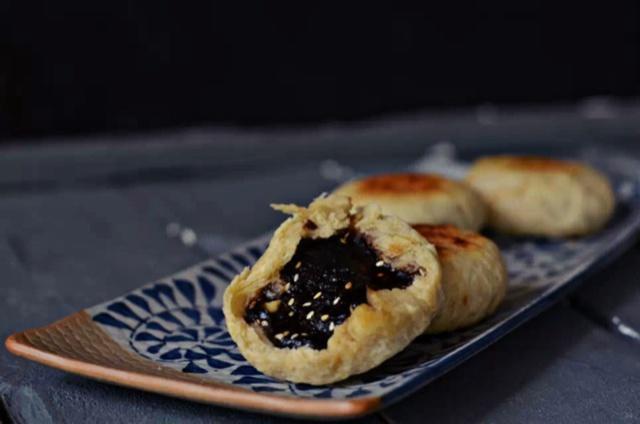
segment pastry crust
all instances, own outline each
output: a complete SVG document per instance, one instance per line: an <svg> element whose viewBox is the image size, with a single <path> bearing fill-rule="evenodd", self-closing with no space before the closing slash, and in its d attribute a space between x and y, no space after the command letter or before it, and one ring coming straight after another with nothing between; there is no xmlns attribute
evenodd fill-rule
<svg viewBox="0 0 640 424"><path fill-rule="evenodd" d="M354 208L346 196L317 197L307 208L291 205L273 205L276 209L292 214L276 231L266 251L251 269L246 268L232 282L224 293L224 312L228 329L232 337L247 360L263 373L281 379L318 385L335 382L371 369L405 348L414 338L423 333L440 306L442 295L440 283L441 275L435 248L408 225L395 217L383 215L378 207ZM278 278L280 271L291 259L301 238L327 238L350 226L366 236L381 258L398 269L407 268L419 269L411 285L403 289L367 290L367 302L356 307L342 324L336 326L325 349L316 350L306 346L295 348L280 348L273 346L259 325L246 323L244 316L248 304L260 289Z"/></svg>
<svg viewBox="0 0 640 424"><path fill-rule="evenodd" d="M435 226L429 225L413 226L420 234L436 247L442 271L442 288L444 295L444 302L441 309L425 332L432 334L450 331L470 326L492 314L503 300L507 289L507 274L503 260L498 248L491 240L473 232L460 230L450 225Z"/></svg>
<svg viewBox="0 0 640 424"><path fill-rule="evenodd" d="M397 216L410 224L452 224L463 229L478 230L484 225L486 218L486 208L480 196L464 182L458 182L433 174L402 173L404 174L388 174L372 176L346 183L338 188L335 193L351 197L355 205L377 204L382 208L384 213Z"/></svg>
<svg viewBox="0 0 640 424"><path fill-rule="evenodd" d="M604 175L587 165L573 162L536 157L497 156L479 159L471 168L466 178L467 182L483 196L489 208L489 222L492 227L502 232L511 234L556 237L580 236L592 233L603 227L610 218L615 208L615 197L609 181Z"/></svg>

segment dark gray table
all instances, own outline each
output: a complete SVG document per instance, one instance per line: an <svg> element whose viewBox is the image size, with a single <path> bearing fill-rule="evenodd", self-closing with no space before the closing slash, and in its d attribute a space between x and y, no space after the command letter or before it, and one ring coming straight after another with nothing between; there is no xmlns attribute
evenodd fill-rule
<svg viewBox="0 0 640 424"><path fill-rule="evenodd" d="M552 155L593 144L640 155L640 107L595 101L576 107L502 111L487 107L447 114L424 114L342 126L330 125L308 130L237 131L229 129L201 128L154 134L95 137L90 144L61 139L43 147L8 145L0 150L0 260L2 295L0 299L0 338L29 327L40 326L206 258L205 250L223 249L273 228L282 218L266 206L271 202L305 202L335 184L327 177L327 158L361 171L399 168L413 161L434 143L445 141L455 144L465 157L484 152L527 149ZM616 330L610 320L616 316L631 328L640 331L640 249L636 246L605 270L593 276L567 300L558 304L434 383L401 402L361 421L366 422L577 422L638 422L640 418L640 344ZM0 422L33 423L62 422L281 422L285 420L193 403L94 382L19 359L0 349ZM165 232L169 222L192 228L202 242L189 248Z"/></svg>

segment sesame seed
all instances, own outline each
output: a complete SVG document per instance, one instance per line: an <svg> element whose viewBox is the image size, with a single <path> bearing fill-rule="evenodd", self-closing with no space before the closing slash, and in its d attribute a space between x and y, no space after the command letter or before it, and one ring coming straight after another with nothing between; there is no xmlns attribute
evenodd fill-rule
<svg viewBox="0 0 640 424"><path fill-rule="evenodd" d="M284 334L283 333L279 333L275 335L275 338L279 339L277 340L282 340L284 338Z"/></svg>
<svg viewBox="0 0 640 424"><path fill-rule="evenodd" d="M292 310L291 312L289 312L288 316L291 317L295 314L294 313Z"/></svg>
<svg viewBox="0 0 640 424"><path fill-rule="evenodd" d="M298 261L295 266L295 269L299 269L301 267L302 263L301 261Z"/></svg>
<svg viewBox="0 0 640 424"><path fill-rule="evenodd" d="M332 331L335 329L335 325L334 322L331 322L329 326L329 330Z"/></svg>
<svg viewBox="0 0 640 424"><path fill-rule="evenodd" d="M304 336L308 336L308 333L304 332L301 334L304 338Z"/></svg>
<svg viewBox="0 0 640 424"><path fill-rule="evenodd" d="M314 315L314 311L310 311L306 316L306 319L311 319Z"/></svg>
<svg viewBox="0 0 640 424"><path fill-rule="evenodd" d="M287 330L283 332L284 336L290 335L288 334L291 333Z"/></svg>
<svg viewBox="0 0 640 424"><path fill-rule="evenodd" d="M299 277L300 276L296 273L293 277L293 281L296 282L298 281Z"/></svg>
<svg viewBox="0 0 640 424"><path fill-rule="evenodd" d="M336 297L333 302L333 305L337 305L339 303L340 299L340 297Z"/></svg>
<svg viewBox="0 0 640 424"><path fill-rule="evenodd" d="M313 299L317 299L322 296L322 294L320 291L316 293L313 297Z"/></svg>
<svg viewBox="0 0 640 424"><path fill-rule="evenodd" d="M384 273L380 272L376 274L378 278L379 277L383 277L384 275Z"/></svg>
<svg viewBox="0 0 640 424"><path fill-rule="evenodd" d="M290 283L287 283L285 286L285 291L288 291L290 288Z"/></svg>
<svg viewBox="0 0 640 424"><path fill-rule="evenodd" d="M321 316L321 320L324 321L326 321L329 317L329 315L327 314L325 314Z"/></svg>
<svg viewBox="0 0 640 424"><path fill-rule="evenodd" d="M352 282L347 282L344 287L348 290L352 288Z"/></svg>
<svg viewBox="0 0 640 424"><path fill-rule="evenodd" d="M425 268L419 268L419 273L422 277L423 276L427 273L426 272L424 269Z"/></svg>
<svg viewBox="0 0 640 424"><path fill-rule="evenodd" d="M291 337L291 340L293 340L297 338L299 336L298 333L294 333Z"/></svg>
<svg viewBox="0 0 640 424"><path fill-rule="evenodd" d="M261 323L261 324L263 327L267 327L269 325L267 321L266 320L262 320Z"/></svg>
<svg viewBox="0 0 640 424"><path fill-rule="evenodd" d="M288 301L288 305L291 306L294 304L295 300L296 299L292 298Z"/></svg>
<svg viewBox="0 0 640 424"><path fill-rule="evenodd" d="M385 262L384 264L384 261L381 260L375 263L376 268L377 267L381 267L384 266Z"/></svg>
<svg viewBox="0 0 640 424"><path fill-rule="evenodd" d="M310 302L306 302L301 306L306 307L307 307L311 306L312 303Z"/></svg>

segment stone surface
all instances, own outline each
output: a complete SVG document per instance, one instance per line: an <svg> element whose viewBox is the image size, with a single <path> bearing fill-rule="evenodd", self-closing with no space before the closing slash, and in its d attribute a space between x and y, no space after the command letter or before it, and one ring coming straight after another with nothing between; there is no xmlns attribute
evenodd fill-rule
<svg viewBox="0 0 640 424"><path fill-rule="evenodd" d="M607 268L606 272L600 273L598 277L590 280L572 298L574 306L595 319L604 321L608 318L613 328L617 322L611 320L616 317L639 333L636 342L640 343L640 282L638 273L640 261L640 244L637 244L619 260ZM605 321L600 323L605 326Z"/></svg>
<svg viewBox="0 0 640 424"><path fill-rule="evenodd" d="M568 423L637 422L640 418L640 359L637 346L631 346L597 326L571 308L561 305L552 308L414 395L382 413L394 423L422 423L428 417L439 423L482 422L501 423L524 422L564 422Z"/></svg>
<svg viewBox="0 0 640 424"><path fill-rule="evenodd" d="M435 142L446 140L457 144L465 155L522 147L531 142L540 143L526 150L548 153L544 146L555 146L554 152L577 148L587 143L605 142L609 146L633 150L640 131L640 109L625 109L617 119L590 121L571 111L515 112L494 116L490 122L470 114L392 119L375 123L323 128L310 132L297 131L245 132L209 129L117 138L103 137L98 144L7 148L0 155L0 268L2 275L0 338L29 327L44 325L83 308L108 299L206 258L203 248L185 246L176 238L167 237L167 225L174 223L193 229L203 243L215 244L220 251L274 228L283 217L266 206L271 202L304 202L335 185L336 167L326 159L337 159L340 164L360 171L394 169L411 163ZM552 309L413 396L363 422L474 421L631 421L640 419L638 346L566 304ZM0 418L21 423L62 422L178 422L182 421L249 422L282 422L282 419L192 403L94 382L15 358L0 348L0 395L6 412ZM601 317L616 313L635 326L640 325L636 269L639 248L594 277L573 297L588 303Z"/></svg>

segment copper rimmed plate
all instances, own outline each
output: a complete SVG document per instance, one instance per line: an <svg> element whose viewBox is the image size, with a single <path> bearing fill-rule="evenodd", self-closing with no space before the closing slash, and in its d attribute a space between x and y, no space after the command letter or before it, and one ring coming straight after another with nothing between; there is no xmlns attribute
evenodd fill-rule
<svg viewBox="0 0 640 424"><path fill-rule="evenodd" d="M496 238L504 254L510 278L509 290L505 302L494 316L469 329L437 336L420 336L404 351L368 373L329 386L314 386L278 381L262 374L246 362L227 333L221 307L223 290L237 272L255 262L266 246L269 238L261 237L236 250L145 286L117 298L89 308L47 326L14 334L7 339L6 346L12 353L46 365L102 381L197 401L280 414L328 418L352 417L369 413L399 400L433 380L497 340L547 307L580 282L590 272L606 264L628 247L640 227L640 186L637 165L629 166L625 159L600 157L597 165L610 175L618 194L617 213L606 229L593 237L562 241Z"/></svg>

